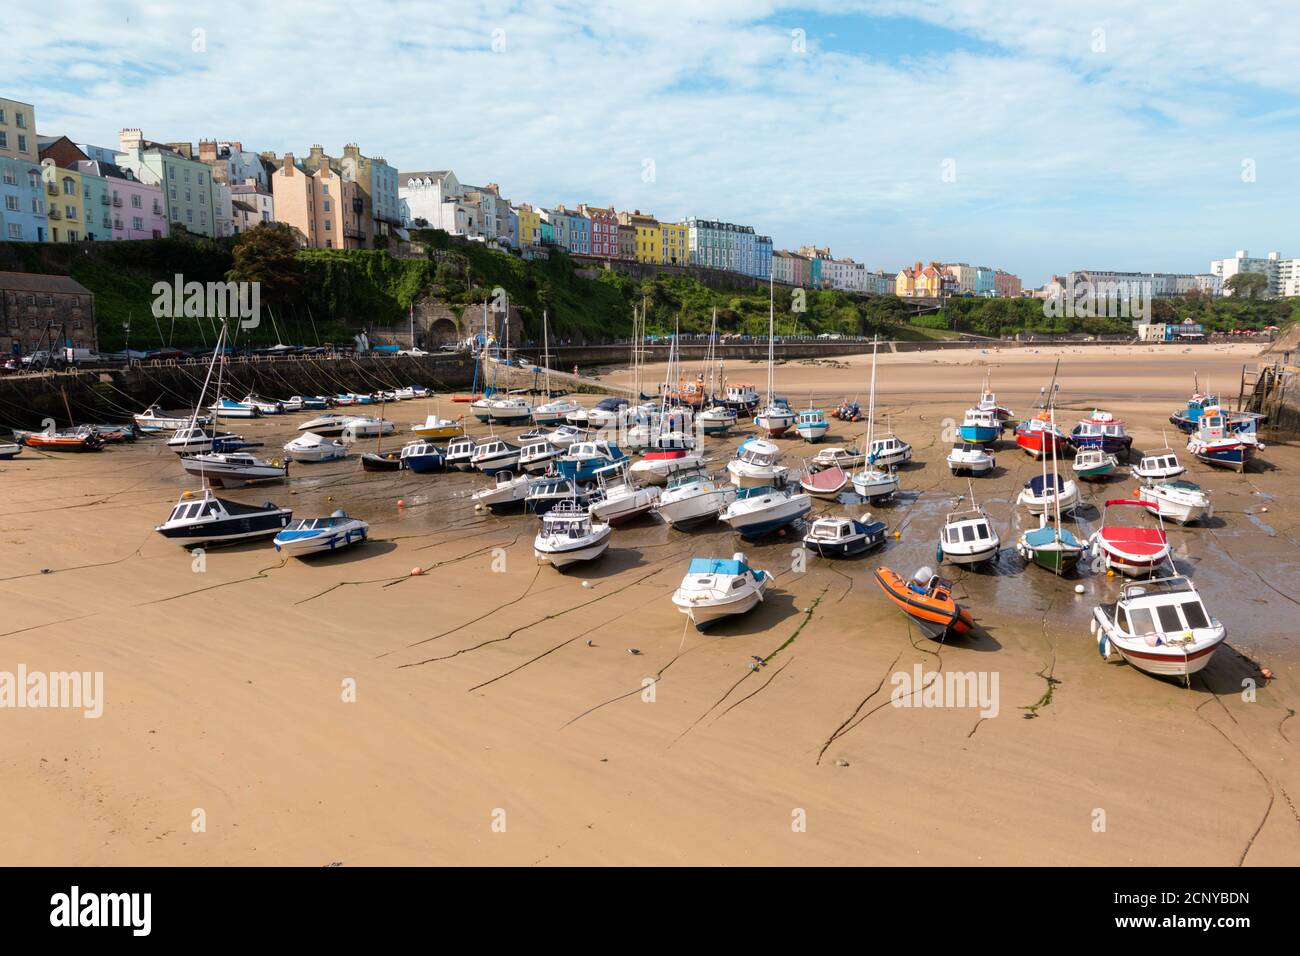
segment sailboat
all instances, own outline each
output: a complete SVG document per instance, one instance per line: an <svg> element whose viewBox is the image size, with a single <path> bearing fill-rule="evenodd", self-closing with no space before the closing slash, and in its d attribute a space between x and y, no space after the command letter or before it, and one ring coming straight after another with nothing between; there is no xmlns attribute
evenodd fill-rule
<svg viewBox="0 0 1300 956"><path fill-rule="evenodd" d="M709 342L706 358L708 403L695 417L705 435L725 434L737 421L736 409L718 399L718 391L723 385L720 363L717 359L717 310L715 305L713 310ZM719 374L715 380L715 371Z"/></svg>
<svg viewBox="0 0 1300 956"><path fill-rule="evenodd" d="M876 467L876 454L873 448L874 439L875 388L878 341L873 339L873 353L865 442L864 446L868 451L866 462L861 470L852 474L851 482L856 493L869 500L887 497L894 494L899 489L899 482L896 474L891 470L886 470Z"/></svg>
<svg viewBox="0 0 1300 956"><path fill-rule="evenodd" d="M582 408L579 403L571 399L552 400L551 395L549 344L549 330L547 312L543 310L544 354L543 364L546 401L532 409L532 420L539 425L564 425L567 415Z"/></svg>
<svg viewBox="0 0 1300 956"><path fill-rule="evenodd" d="M788 406L777 401L774 389L774 289L773 279L769 276L769 321L767 387L766 406L754 417L755 424L769 437L781 437L795 422L796 416Z"/></svg>
<svg viewBox="0 0 1300 956"><path fill-rule="evenodd" d="M1017 544L1017 551L1027 560L1059 575L1073 569L1082 557L1086 546L1068 529L1061 524L1062 494L1051 495L1050 509L1054 512L1054 521L1048 522L1048 508L1040 512L1040 527L1022 532ZM1048 483L1047 461L1051 462L1051 487L1059 489L1059 477L1057 473L1057 444L1049 441L1046 445L1047 452L1041 459L1043 466L1042 480L1045 488ZM1049 405L1046 421L1049 427L1049 434L1055 434L1054 406Z"/></svg>

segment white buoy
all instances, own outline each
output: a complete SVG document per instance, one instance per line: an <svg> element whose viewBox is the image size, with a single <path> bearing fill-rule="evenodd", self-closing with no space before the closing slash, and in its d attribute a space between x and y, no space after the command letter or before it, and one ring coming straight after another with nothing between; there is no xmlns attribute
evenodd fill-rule
<svg viewBox="0 0 1300 956"><path fill-rule="evenodd" d="M1085 586L1082 584L1077 584L1074 589L1076 594L1081 594L1085 593Z"/></svg>
<svg viewBox="0 0 1300 956"><path fill-rule="evenodd" d="M477 512L481 512L483 508L482 503L476 503L473 509Z"/></svg>
<svg viewBox="0 0 1300 956"><path fill-rule="evenodd" d="M591 587L591 583L589 580L585 580L581 583L583 588L588 589Z"/></svg>

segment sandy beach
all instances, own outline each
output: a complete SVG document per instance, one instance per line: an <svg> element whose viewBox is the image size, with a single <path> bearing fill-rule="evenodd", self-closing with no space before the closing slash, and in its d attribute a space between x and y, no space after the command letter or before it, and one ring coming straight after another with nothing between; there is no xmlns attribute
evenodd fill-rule
<svg viewBox="0 0 1300 956"><path fill-rule="evenodd" d="M849 562L809 558L804 573L792 569L798 534L747 547L723 524L684 534L648 518L619 530L600 561L562 574L534 561L535 516L476 514L468 496L490 481L479 474L365 474L356 459L292 467L290 481L221 492L233 500L291 506L299 518L343 509L371 523L366 545L308 561L281 559L267 541L209 550L203 562L154 532L184 489L199 487L157 438L83 455L24 454L0 465L0 670L103 672L103 715L94 720L73 709L0 709L0 864L580 865L635 864L1293 865L1300 860L1300 654L1296 646L1300 447L1273 441L1243 476L1196 463L1166 418L1199 383L1235 400L1242 367L1256 363L1255 345L941 351L880 356L879 417L916 448L897 501L869 509L890 526L886 548ZM1020 529L1037 523L1012 505L1039 466L1007 440L997 450L998 472L972 484L1000 531L1004 551L990 571L948 569L983 635L942 645L924 637L883 597L871 574L882 563L907 574L933 561L939 527L968 482L948 473L944 432L974 402L987 375L1002 402L1027 417L1059 358L1063 425L1099 407L1127 420L1136 450L1172 445L1215 502L1208 525L1168 528L1178 562L1228 629L1228 641L1189 688L1100 658L1087 624L1094 605L1115 599L1121 580L1088 571L1063 580L1024 564L1011 547ZM757 610L701 635L669 602L692 556L729 556L739 549L777 580ZM969 707L893 707L892 675L922 671L997 674L997 716ZM866 397L870 355L780 364L776 389L797 406ZM226 425L263 442L270 458L312 412ZM1129 494L1138 482L1127 476L1086 487L1080 530L1093 530L1106 497ZM732 435L707 442L710 469L719 469L754 427L745 421ZM414 400L384 409L404 432L433 408ZM765 387L764 364L728 366L728 378ZM862 426L834 422L827 445L860 439ZM779 440L793 466L817 449L793 438ZM818 501L815 511L859 516L864 506ZM605 381L627 383L628 370L608 370ZM646 369L651 391L664 369ZM465 410L441 400L443 416Z"/></svg>

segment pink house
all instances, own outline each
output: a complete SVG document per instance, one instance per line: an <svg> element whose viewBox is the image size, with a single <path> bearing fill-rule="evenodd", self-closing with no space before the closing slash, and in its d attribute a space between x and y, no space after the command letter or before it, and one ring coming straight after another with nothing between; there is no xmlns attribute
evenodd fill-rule
<svg viewBox="0 0 1300 956"><path fill-rule="evenodd" d="M613 208L592 207L584 203L579 205L578 212L591 221L591 255L596 257L619 258L619 224L617 215Z"/></svg>
<svg viewBox="0 0 1300 956"><path fill-rule="evenodd" d="M161 186L146 184L137 179L131 170L111 163L93 160L77 162L80 171L103 177L107 184L106 196L111 204L112 239L117 240L127 239L131 240L165 238L168 234L168 220Z"/></svg>

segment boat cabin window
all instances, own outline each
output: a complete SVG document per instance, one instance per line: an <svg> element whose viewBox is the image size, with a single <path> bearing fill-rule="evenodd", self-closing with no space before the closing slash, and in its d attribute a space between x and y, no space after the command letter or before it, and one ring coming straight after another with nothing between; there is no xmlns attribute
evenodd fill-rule
<svg viewBox="0 0 1300 956"><path fill-rule="evenodd" d="M1188 601L1180 605L1188 628L1206 628L1210 626L1201 603L1196 601Z"/></svg>
<svg viewBox="0 0 1300 956"><path fill-rule="evenodd" d="M742 587L746 582L742 579L736 579L732 584L732 588L735 589Z"/></svg>
<svg viewBox="0 0 1300 956"><path fill-rule="evenodd" d="M1132 624L1131 634L1138 635L1156 632L1158 630L1156 626L1150 610L1143 608L1135 608L1130 611L1130 617Z"/></svg>
<svg viewBox="0 0 1300 956"><path fill-rule="evenodd" d="M1167 633L1182 630L1183 626L1177 611L1176 605L1158 605L1156 609L1160 620L1162 632Z"/></svg>
<svg viewBox="0 0 1300 956"><path fill-rule="evenodd" d="M1117 609L1116 622L1119 630L1125 633L1133 633L1130 628L1127 612L1121 607Z"/></svg>

